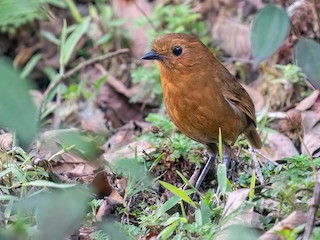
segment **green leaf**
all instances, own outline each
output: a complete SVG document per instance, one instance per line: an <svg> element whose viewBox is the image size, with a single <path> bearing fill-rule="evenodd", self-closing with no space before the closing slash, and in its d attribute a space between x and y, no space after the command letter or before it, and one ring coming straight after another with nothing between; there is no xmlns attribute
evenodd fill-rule
<svg viewBox="0 0 320 240"><path fill-rule="evenodd" d="M45 187L60 188L62 189L74 187L78 184L60 184L44 180L35 180L35 181L23 183L22 185L25 186L30 186Z"/></svg>
<svg viewBox="0 0 320 240"><path fill-rule="evenodd" d="M73 52L76 45L82 36L84 35L88 28L90 22L90 18L88 17L84 19L80 25L79 24L67 39L66 39L62 54L62 64L65 65L69 60Z"/></svg>
<svg viewBox="0 0 320 240"><path fill-rule="evenodd" d="M179 196L175 195L170 198L162 205L161 206L159 209L159 214L163 214L169 210L181 201L181 198ZM189 195L195 192L193 189L189 189L184 191L187 193L185 194Z"/></svg>
<svg viewBox="0 0 320 240"><path fill-rule="evenodd" d="M223 149L222 138L222 134L220 126L219 128L219 147L218 145L219 155L220 163L223 163Z"/></svg>
<svg viewBox="0 0 320 240"><path fill-rule="evenodd" d="M219 165L218 163L217 174L218 184L222 193L224 194L226 192L227 186L227 175L226 171L227 173L226 165L224 163L220 163Z"/></svg>
<svg viewBox="0 0 320 240"><path fill-rule="evenodd" d="M256 180L256 176L255 172L253 172L250 185L249 199L252 200L254 198L255 188Z"/></svg>
<svg viewBox="0 0 320 240"><path fill-rule="evenodd" d="M296 63L308 77L308 80L315 88L320 89L320 70L319 66L320 60L320 44L313 40L309 39L303 39L298 41L298 42L294 47L294 56Z"/></svg>
<svg viewBox="0 0 320 240"><path fill-rule="evenodd" d="M17 201L20 199L18 197L10 195L0 195L0 201Z"/></svg>
<svg viewBox="0 0 320 240"><path fill-rule="evenodd" d="M40 32L41 36L45 37L47 40L57 45L61 44L60 43L60 41L52 32L46 31L42 31Z"/></svg>
<svg viewBox="0 0 320 240"><path fill-rule="evenodd" d="M194 202L192 200L187 194L186 192L176 187L171 184L161 181L159 181L161 185L170 191L174 194L179 197L184 201L188 203L194 207L196 208L196 206Z"/></svg>
<svg viewBox="0 0 320 240"><path fill-rule="evenodd" d="M89 192L82 188L70 188L68 189L57 189L53 192L40 193L31 197L28 197L20 201L15 205L17 211L22 215L32 214L35 215L36 223L36 227L39 231L40 235L32 239L63 239L74 230L78 228L86 213L88 205L88 201L90 198Z"/></svg>
<svg viewBox="0 0 320 240"><path fill-rule="evenodd" d="M268 5L258 12L254 20L251 30L251 46L254 63L254 67L257 67L260 63L260 62L269 57L279 48L286 37L289 31L290 27L290 23L289 18L286 12L282 7L278 7L274 5Z"/></svg>
<svg viewBox="0 0 320 240"><path fill-rule="evenodd" d="M73 0L65 0L73 17L76 21L78 23L82 22L82 18L80 13L79 12L77 7Z"/></svg>
<svg viewBox="0 0 320 240"><path fill-rule="evenodd" d="M33 139L37 131L36 113L36 109L29 94L30 87L27 81L21 79L18 72L14 70L11 64L3 58L0 58L0 74L1 78L0 85L0 126L10 128L15 130L18 138L20 141L22 147L29 145Z"/></svg>
<svg viewBox="0 0 320 240"><path fill-rule="evenodd" d="M158 236L159 239L161 236L161 239L168 239L174 232L179 224L179 221L178 220L174 222L163 230L162 230Z"/></svg>
<svg viewBox="0 0 320 240"><path fill-rule="evenodd" d="M42 55L40 54L35 54L25 66L22 71L20 75L20 77L24 79L25 78L27 77L38 63L42 57Z"/></svg>

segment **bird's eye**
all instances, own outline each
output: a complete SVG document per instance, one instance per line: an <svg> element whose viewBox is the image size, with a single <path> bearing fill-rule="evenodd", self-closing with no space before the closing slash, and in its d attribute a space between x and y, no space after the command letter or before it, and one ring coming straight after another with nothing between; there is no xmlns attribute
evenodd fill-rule
<svg viewBox="0 0 320 240"><path fill-rule="evenodd" d="M173 48L172 53L176 56L177 56L181 55L182 51L182 47L178 46L177 46Z"/></svg>

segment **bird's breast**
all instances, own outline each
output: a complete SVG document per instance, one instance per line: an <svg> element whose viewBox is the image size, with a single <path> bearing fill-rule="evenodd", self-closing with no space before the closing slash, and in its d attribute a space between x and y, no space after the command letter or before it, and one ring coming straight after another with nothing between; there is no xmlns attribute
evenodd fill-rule
<svg viewBox="0 0 320 240"><path fill-rule="evenodd" d="M230 144L235 141L244 128L244 120L237 110L236 112L224 98L219 87L215 85L213 81L196 82L187 80L183 82L183 78L170 78L161 76L161 81L166 109L170 117L178 129L187 136L197 141L206 144L211 143L215 143L218 141L219 129L221 127L223 140Z"/></svg>

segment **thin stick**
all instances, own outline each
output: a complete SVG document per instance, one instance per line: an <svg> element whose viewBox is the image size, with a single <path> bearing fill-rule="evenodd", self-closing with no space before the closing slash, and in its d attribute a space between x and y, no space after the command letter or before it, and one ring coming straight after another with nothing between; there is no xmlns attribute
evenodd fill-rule
<svg viewBox="0 0 320 240"><path fill-rule="evenodd" d="M133 1L140 12L142 13L149 23L154 30L157 30L155 26L152 21L142 8L141 8L137 2L138 1Z"/></svg>
<svg viewBox="0 0 320 240"><path fill-rule="evenodd" d="M98 62L101 62L105 60L110 59L119 55L125 54L129 54L129 49L121 49L110 53L90 59L81 63L75 67L59 77L55 82L51 83L44 93L43 96L43 100L41 104L40 111L40 115L39 113L40 117L43 109L44 102L50 93L61 83L65 80L69 78L74 74L80 70L90 65L92 65Z"/></svg>
<svg viewBox="0 0 320 240"><path fill-rule="evenodd" d="M303 240L307 240L309 239L311 235L313 230L317 212L319 207L320 197L320 171L317 172L317 177L316 184L314 188L313 199L312 204L308 212L308 216L304 234L303 236Z"/></svg>

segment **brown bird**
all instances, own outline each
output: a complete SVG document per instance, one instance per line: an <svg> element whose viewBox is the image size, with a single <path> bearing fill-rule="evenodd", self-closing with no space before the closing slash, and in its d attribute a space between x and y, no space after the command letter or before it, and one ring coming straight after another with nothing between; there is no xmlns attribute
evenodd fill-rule
<svg viewBox="0 0 320 240"><path fill-rule="evenodd" d="M262 146L261 140L256 130L256 119L254 105L250 97L246 91L234 77L199 39L190 35L184 34L171 33L162 35L155 39L152 45L152 50L143 56L142 59L147 60L155 60L160 69L160 75L163 92L164 101L168 114L178 129L187 136L196 141L205 144L209 148L211 155L196 184L196 188L198 188L210 167L217 151L218 138L220 127L222 134L223 142L225 146L231 146L242 132L248 140L251 146L258 149Z"/></svg>

